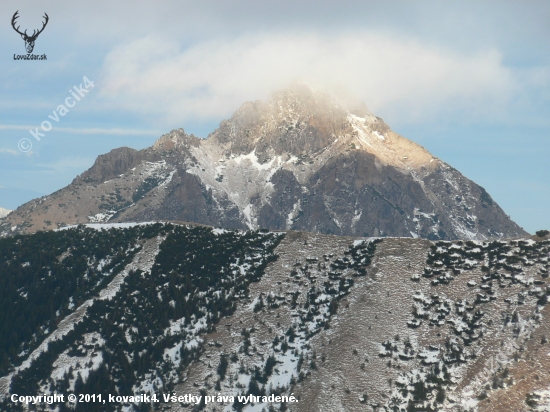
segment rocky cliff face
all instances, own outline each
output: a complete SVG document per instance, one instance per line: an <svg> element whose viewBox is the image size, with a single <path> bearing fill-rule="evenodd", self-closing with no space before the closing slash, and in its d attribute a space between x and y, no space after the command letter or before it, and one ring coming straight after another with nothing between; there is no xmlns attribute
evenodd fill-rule
<svg viewBox="0 0 550 412"><path fill-rule="evenodd" d="M152 147L141 151L121 148L99 157L93 167L75 179L71 185L51 195L23 205L0 225L2 235L48 229L76 223L163 220L188 221L231 228L265 228L277 230L299 230L339 235L421 237L431 239L481 239L518 236L526 233L506 216L485 190L418 145L394 133L384 121L370 113L364 105L301 85L297 85L273 94L267 102L247 102L206 139L200 139L179 129L162 136Z"/></svg>

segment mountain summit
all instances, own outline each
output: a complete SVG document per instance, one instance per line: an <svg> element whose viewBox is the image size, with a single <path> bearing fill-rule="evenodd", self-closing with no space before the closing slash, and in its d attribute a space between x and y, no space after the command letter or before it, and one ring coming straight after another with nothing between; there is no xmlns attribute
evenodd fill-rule
<svg viewBox="0 0 550 412"><path fill-rule="evenodd" d="M161 220L178 220L232 228L267 228L275 230L296 230L354 236L397 236L436 239L484 239L496 237L514 237L527 233L511 221L485 190L418 145L393 132L383 120L369 112L363 103L298 84L272 94L267 101L246 102L204 140L187 134L181 128L160 137L151 148L138 151L127 148L116 149L98 158L93 166L65 188L51 195L25 204L1 223L2 236L17 232L29 232L80 223Z"/></svg>

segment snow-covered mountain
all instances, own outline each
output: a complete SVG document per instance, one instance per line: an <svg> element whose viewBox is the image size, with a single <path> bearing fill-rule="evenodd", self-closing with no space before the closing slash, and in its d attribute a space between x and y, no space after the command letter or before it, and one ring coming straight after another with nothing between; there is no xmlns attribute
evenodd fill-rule
<svg viewBox="0 0 550 412"><path fill-rule="evenodd" d="M81 226L2 240L0 248L0 411L23 410L11 400L11 394L91 394L118 397L119 401L76 405L84 410L139 412L147 410L259 411L264 410L317 411L548 411L550 407L549 296L548 280L550 239L539 237L489 241L437 241L397 238L354 238L310 233L226 230L197 225L127 224ZM38 403L29 410L74 410L74 403L47 405Z"/></svg>
<svg viewBox="0 0 550 412"><path fill-rule="evenodd" d="M274 93L267 102L247 102L206 139L200 139L179 129L162 136L151 148L139 151L123 147L99 157L93 167L76 178L71 185L53 194L23 205L2 224L0 232L4 236L14 233L56 228L69 224L96 222L123 222L157 220L186 221L231 228L248 229L301 230L320 233L359 236L394 236L436 239L482 239L526 235L525 231L512 222L485 190L418 145L396 134L379 118L369 112L363 104L302 85L295 85L287 89Z"/></svg>
<svg viewBox="0 0 550 412"><path fill-rule="evenodd" d="M0 219L4 218L5 217L10 213L11 213L11 210L5 209L0 207Z"/></svg>

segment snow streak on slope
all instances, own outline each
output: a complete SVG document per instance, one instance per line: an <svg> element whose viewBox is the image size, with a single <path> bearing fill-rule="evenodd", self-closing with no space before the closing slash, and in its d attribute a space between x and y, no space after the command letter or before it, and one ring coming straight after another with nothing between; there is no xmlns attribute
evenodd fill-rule
<svg viewBox="0 0 550 412"><path fill-rule="evenodd" d="M75 324L81 322L86 314L88 309L98 300L110 299L115 296L130 271L140 269L146 271L150 271L156 255L159 249L159 245L162 241L161 237L148 240L142 245L141 249L135 256L132 262L120 273L100 292L98 297L87 300L72 313L60 322L57 329L50 334L41 344L41 345L30 354L23 363L7 376L0 378L0 395L7 394L13 376L18 373L30 367L33 362L44 353L48 351L48 345L52 342L62 339L67 334L74 329ZM54 373L52 378L58 375Z"/></svg>
<svg viewBox="0 0 550 412"><path fill-rule="evenodd" d="M135 203L151 192L156 196L165 194L166 187L168 186L176 172L175 168L164 160L155 162L145 161L137 167L128 172L127 175L123 174L119 175L118 178L103 182L101 186L114 186L114 199L112 194L109 194L108 202L100 205L100 207L103 211L92 216L88 216L89 223L104 223L109 221L114 217L134 207ZM126 201L121 195L120 185L122 180L138 184L131 194L132 201ZM126 186L125 190L129 190Z"/></svg>
<svg viewBox="0 0 550 412"><path fill-rule="evenodd" d="M548 277L549 241L537 242L528 239L496 242L438 242L434 244L423 240L385 239L377 245L372 264L365 268L367 276L353 276L353 285L344 296L323 292L333 278L346 271L345 238L331 238L318 235L292 234L280 244L278 251L282 256L269 270L269 275L252 288L248 302L206 337L205 353L186 372L186 381L176 388L176 394L201 393L235 398L235 403L225 401L206 405L205 410L235 410L258 411L271 407L277 410L283 405L258 402L239 405L237 395L295 394L300 402L285 405L291 411L462 410L466 411L545 410L550 375L536 363L549 364L547 341L549 327L544 319L548 314L550 289L542 286ZM348 240L348 247L361 246L364 242ZM174 412L187 410L182 406L169 405ZM328 280L323 273L323 264L329 269ZM323 309L324 302L329 303L329 310Z"/></svg>
<svg viewBox="0 0 550 412"><path fill-rule="evenodd" d="M125 245L136 245L133 235L144 241L139 250L112 276L80 318L66 317L54 333L66 328L63 339L48 339L48 349L40 347L27 356L27 362L42 349L30 364L17 367L10 391L20 393L31 386L44 393L89 392L95 387L107 388L116 395L167 393L219 396L222 401L205 405L208 411L289 409L294 411L467 410L483 412L545 410L548 400L550 360L548 352L550 289L547 285L550 253L550 240L541 238L483 242L476 241L434 242L401 238L363 239L293 232L284 234L161 224L134 228L93 230L79 228L51 233L51 244L61 244L50 257L69 266L76 247L66 248L65 239L86 243L83 234L99 242L104 237L111 243L122 238ZM245 404L238 396L289 395L293 393L299 401L288 405L257 400ZM83 255L88 268L111 268L112 255L102 258ZM24 253L9 264L27 270L39 265ZM187 410L185 404L160 404L164 410ZM114 409L137 412L139 405L128 404Z"/></svg>
<svg viewBox="0 0 550 412"><path fill-rule="evenodd" d="M200 362L189 368L185 382L177 387L176 393L183 394L197 391L197 386L207 391L214 386L221 397L236 399L240 396L271 394L290 396L291 388L311 373L319 359L311 345L312 338L329 327L337 319L336 312L340 301L354 289L353 283L365 275L377 240L357 240L353 244L349 238L337 238L326 236L289 233L277 249L280 259L268 268L268 274L256 285L252 286L248 304L240 306L232 318L222 321L210 338ZM244 404L244 411L260 411L270 407L267 403ZM207 406L208 411L221 406L227 411L234 411L234 405L226 403L216 406ZM271 404L278 409L282 404Z"/></svg>
<svg viewBox="0 0 550 412"><path fill-rule="evenodd" d="M31 385L36 385L41 393L85 392L97 386L114 385L111 392L127 396L127 392L152 394L168 389L181 378L181 371L201 352L204 342L202 335L211 330L218 319L232 313L237 302L248 295L248 285L262 278L264 267L276 258L272 251L285 234L249 232L165 224L118 229L103 226L98 232L77 228L60 231L51 236L63 237L73 234L85 233L127 240L136 234L144 237L139 250L122 272L115 274L109 285L60 322L59 327L28 356L24 363L2 380L2 390L20 393ZM93 267L110 267L109 259L87 258ZM124 410L137 411L132 405L126 405ZM63 253L62 257L66 262L71 253Z"/></svg>

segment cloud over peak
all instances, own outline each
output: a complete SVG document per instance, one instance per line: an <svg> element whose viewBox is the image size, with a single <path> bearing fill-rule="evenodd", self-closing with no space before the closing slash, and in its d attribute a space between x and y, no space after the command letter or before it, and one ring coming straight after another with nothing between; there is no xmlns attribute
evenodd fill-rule
<svg viewBox="0 0 550 412"><path fill-rule="evenodd" d="M469 114L489 114L510 98L516 88L514 77L510 70L503 65L501 54L494 49L466 54L423 43L413 39L365 31L353 31L331 35L309 32L271 33L207 40L182 49L175 39L149 36L118 46L106 56L102 70L101 97L130 111L162 118L170 122L197 119L208 120L226 117L244 101L265 98L272 91L299 79L314 84L346 87L364 101L374 113L380 112L393 113L409 121L422 120L443 110L465 111Z"/></svg>

